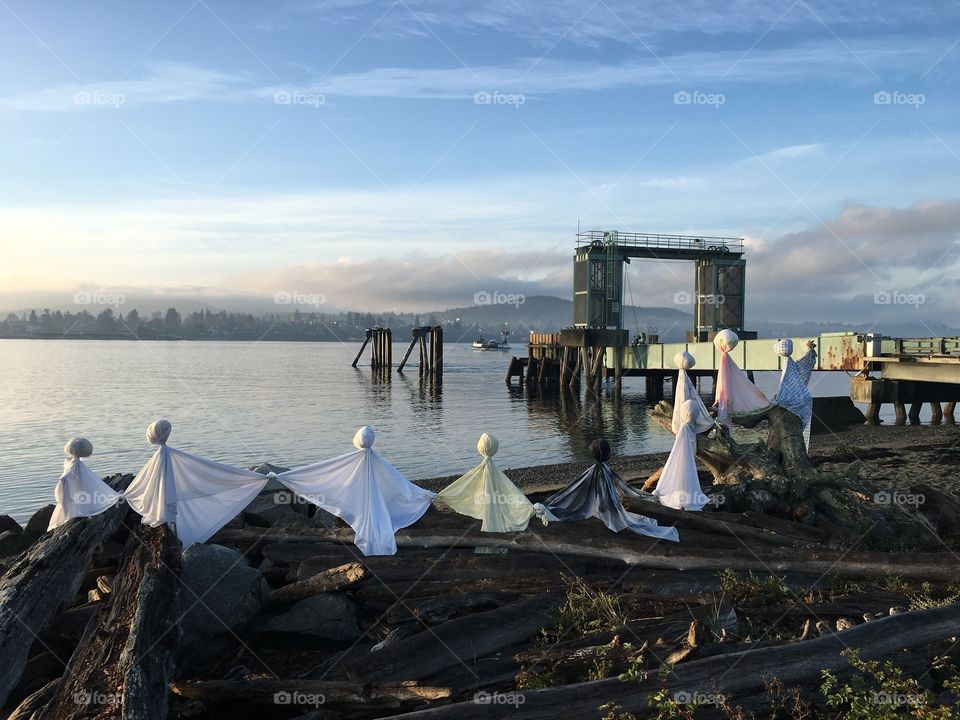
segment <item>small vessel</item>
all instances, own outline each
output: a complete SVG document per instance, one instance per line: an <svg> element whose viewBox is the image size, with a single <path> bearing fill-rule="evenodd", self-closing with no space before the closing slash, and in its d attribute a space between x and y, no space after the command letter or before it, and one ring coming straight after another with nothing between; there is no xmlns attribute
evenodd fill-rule
<svg viewBox="0 0 960 720"><path fill-rule="evenodd" d="M510 345L508 339L510 332L506 324L501 332L501 340L485 340L481 334L479 338L473 342L472 347L477 350L502 350L509 349Z"/></svg>

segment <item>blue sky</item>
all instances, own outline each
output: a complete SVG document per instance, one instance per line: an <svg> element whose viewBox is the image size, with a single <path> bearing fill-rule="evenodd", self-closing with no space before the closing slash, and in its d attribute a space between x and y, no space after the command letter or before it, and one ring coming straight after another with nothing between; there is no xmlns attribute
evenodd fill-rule
<svg viewBox="0 0 960 720"><path fill-rule="evenodd" d="M955 311L960 207L957 69L960 65L960 7L949 3L804 2L658 3L605 0L551 3L306 0L286 2L34 3L0 0L0 230L7 262L0 269L0 308L68 304L78 288L119 290L131 297L198 298L216 305L283 292L322 293L331 308L421 309L469 304L476 291L568 294L576 227L744 236L748 244L748 317L863 321L892 316L950 322ZM689 269L647 263L632 267L637 304L664 305L689 284ZM878 293L924 294L923 306L875 303Z"/></svg>

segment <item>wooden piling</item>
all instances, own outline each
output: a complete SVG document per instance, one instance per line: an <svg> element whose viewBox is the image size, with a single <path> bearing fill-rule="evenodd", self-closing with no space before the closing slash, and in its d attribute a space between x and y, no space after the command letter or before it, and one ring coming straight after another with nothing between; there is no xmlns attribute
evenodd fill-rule
<svg viewBox="0 0 960 720"><path fill-rule="evenodd" d="M867 408L865 425L880 425L880 417L881 403L870 403Z"/></svg>
<svg viewBox="0 0 960 720"><path fill-rule="evenodd" d="M916 425L920 424L920 413L922 408L923 402L913 402L911 404L908 416L911 425Z"/></svg>
<svg viewBox="0 0 960 720"><path fill-rule="evenodd" d="M907 416L905 405L903 402L895 402L894 405L896 415L896 419L895 424L899 426L906 424Z"/></svg>
<svg viewBox="0 0 960 720"><path fill-rule="evenodd" d="M941 403L937 401L930 402L931 414L931 424L936 425L940 425L943 419L943 415Z"/></svg>
<svg viewBox="0 0 960 720"><path fill-rule="evenodd" d="M943 410L945 423L951 425L955 424L955 416L954 418L955 405L956 403L951 401L944 404Z"/></svg>
<svg viewBox="0 0 960 720"><path fill-rule="evenodd" d="M359 361L363 354L363 353L369 342L371 337L371 330L366 328L365 334L365 338L358 353L357 354L352 363L352 367L356 368Z"/></svg>

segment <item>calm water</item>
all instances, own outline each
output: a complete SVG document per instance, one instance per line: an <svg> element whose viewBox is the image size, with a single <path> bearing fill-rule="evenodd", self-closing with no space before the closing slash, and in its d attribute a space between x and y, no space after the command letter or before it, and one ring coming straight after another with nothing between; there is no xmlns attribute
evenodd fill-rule
<svg viewBox="0 0 960 720"><path fill-rule="evenodd" d="M52 491L62 469L64 441L75 435L87 436L96 448L89 464L96 473L136 472L152 453L143 435L148 424L161 416L173 422L170 445L233 465L248 466L267 460L290 468L351 450L355 428L368 423L377 430L376 448L412 479L461 473L478 462L475 444L480 432L490 431L500 439L499 464L505 468L588 459L587 443L603 434L621 455L668 450L673 437L649 420L641 378L626 378L621 402L588 403L581 400L537 399L503 383L510 355L526 352L519 346L508 352L477 352L468 345L445 345L444 384L440 395L421 389L416 368L385 383L373 380L369 367L354 370L349 366L359 346L330 343L169 342L0 340L0 511L21 519L52 499ZM811 384L816 395L847 394L848 386L844 375L823 375ZM765 391L776 390L776 374L762 374L757 381ZM396 343L393 356L398 362L406 344Z"/></svg>

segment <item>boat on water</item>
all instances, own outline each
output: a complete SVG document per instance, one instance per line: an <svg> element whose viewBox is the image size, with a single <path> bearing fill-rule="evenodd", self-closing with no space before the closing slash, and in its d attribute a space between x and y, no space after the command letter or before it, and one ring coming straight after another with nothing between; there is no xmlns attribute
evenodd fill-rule
<svg viewBox="0 0 960 720"><path fill-rule="evenodd" d="M510 345L508 339L510 332L506 325L501 332L501 340L485 340L481 334L479 338L472 343L473 350L502 350L509 349Z"/></svg>

